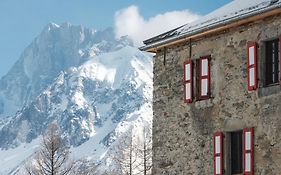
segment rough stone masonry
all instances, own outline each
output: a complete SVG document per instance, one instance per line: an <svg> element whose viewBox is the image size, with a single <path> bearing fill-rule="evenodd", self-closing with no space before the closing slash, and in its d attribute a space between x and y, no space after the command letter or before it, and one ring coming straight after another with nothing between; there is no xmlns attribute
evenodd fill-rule
<svg viewBox="0 0 281 175"><path fill-rule="evenodd" d="M264 72L263 74L265 56L264 51L264 42L269 39L278 38L281 33L281 15L276 15L264 19L226 30L222 32L207 36L196 41L188 42L178 45L174 45L158 51L155 57L154 62L153 131L153 174L170 175L208 175L213 174L213 136L214 132L219 131L227 132L242 129L246 127L254 127L254 173L261 175L276 175L281 174L281 86L277 85L269 87L264 86L263 82ZM211 98L206 100L184 103L183 66L184 61L190 59L194 60L206 55L211 55ZM247 51L246 47L248 41L255 41L259 45L257 50L259 86L256 91L248 91L247 86ZM190 46L192 47L190 56Z"/></svg>

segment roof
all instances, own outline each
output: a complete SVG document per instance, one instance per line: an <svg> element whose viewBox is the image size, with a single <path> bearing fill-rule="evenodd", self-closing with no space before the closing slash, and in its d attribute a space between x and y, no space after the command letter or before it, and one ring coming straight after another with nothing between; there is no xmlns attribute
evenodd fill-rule
<svg viewBox="0 0 281 175"><path fill-rule="evenodd" d="M189 36L200 33L200 32L208 30L240 20L246 18L253 16L276 9L281 7L281 0L234 0L226 5L191 23L182 26L167 32L146 40L143 43L146 45L140 48L142 50L148 50L155 47Z"/></svg>

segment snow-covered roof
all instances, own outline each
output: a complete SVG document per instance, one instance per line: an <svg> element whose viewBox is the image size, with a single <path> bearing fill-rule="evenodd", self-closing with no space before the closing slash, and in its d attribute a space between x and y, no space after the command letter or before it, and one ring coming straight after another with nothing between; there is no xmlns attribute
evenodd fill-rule
<svg viewBox="0 0 281 175"><path fill-rule="evenodd" d="M239 20L259 14L281 7L281 0L235 0L212 12L207 15L202 17L198 20L188 24L184 25L172 30L149 39L144 41L145 46L144 46L139 49L143 50L147 50L150 48L156 47L160 45L168 43L175 40L196 34L211 29Z"/></svg>

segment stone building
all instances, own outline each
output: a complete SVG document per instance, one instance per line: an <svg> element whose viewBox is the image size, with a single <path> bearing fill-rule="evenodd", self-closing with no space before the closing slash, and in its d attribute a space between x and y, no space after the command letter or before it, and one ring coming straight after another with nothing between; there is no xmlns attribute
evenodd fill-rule
<svg viewBox="0 0 281 175"><path fill-rule="evenodd" d="M281 45L281 0L235 0L194 22L149 39L145 41L141 50L155 53L154 64L153 127L153 174L182 175L208 175L212 174L219 175L241 174L246 175L281 175L281 71L280 53Z"/></svg>

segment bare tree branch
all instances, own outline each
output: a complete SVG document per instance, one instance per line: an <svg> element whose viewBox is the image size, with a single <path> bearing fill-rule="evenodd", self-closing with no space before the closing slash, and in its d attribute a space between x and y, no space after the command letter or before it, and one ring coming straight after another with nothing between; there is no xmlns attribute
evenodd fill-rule
<svg viewBox="0 0 281 175"><path fill-rule="evenodd" d="M57 125L53 123L48 127L47 131L43 134L43 138L41 143L41 147L39 151L37 153L34 159L34 161L28 165L26 165L26 171L28 175L70 175L71 171L73 168L74 164L73 162L69 160L69 155L70 153L66 143L61 136L62 135Z"/></svg>

